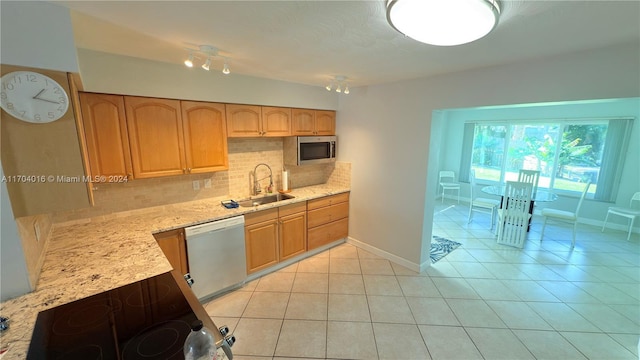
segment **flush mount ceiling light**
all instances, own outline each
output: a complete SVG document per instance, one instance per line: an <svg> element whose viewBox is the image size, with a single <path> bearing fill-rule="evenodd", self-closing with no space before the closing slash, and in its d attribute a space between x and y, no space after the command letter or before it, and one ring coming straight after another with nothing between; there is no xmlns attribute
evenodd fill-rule
<svg viewBox="0 0 640 360"><path fill-rule="evenodd" d="M429 44L441 46L451 46L465 44L479 39L491 32L498 22L500 11L500 6L496 0L387 0L387 18L391 26L401 33L418 41Z"/></svg>
<svg viewBox="0 0 640 360"><path fill-rule="evenodd" d="M345 76L339 75L334 77L334 79L324 88L328 91L331 91L335 87L335 91L339 93L349 94L350 93L347 81L347 77Z"/></svg>
<svg viewBox="0 0 640 360"><path fill-rule="evenodd" d="M192 68L194 59L199 59L194 54L201 54L206 60L201 66L204 70L209 71L213 60L217 58L224 59L224 65L222 71L225 75L230 73L228 62L228 58L224 57L224 58L219 55L219 50L215 47L208 45L199 45L196 49L190 48L184 49L189 51L188 59L184 61L185 66Z"/></svg>

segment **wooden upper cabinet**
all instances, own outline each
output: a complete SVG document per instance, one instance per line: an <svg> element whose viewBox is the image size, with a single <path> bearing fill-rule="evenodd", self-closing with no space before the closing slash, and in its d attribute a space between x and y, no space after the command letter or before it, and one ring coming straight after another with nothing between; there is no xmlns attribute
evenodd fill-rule
<svg viewBox="0 0 640 360"><path fill-rule="evenodd" d="M184 174L186 170L184 143L184 137L179 100L149 98L125 96L125 105L131 152L133 172L135 178L146 178L162 176Z"/></svg>
<svg viewBox="0 0 640 360"><path fill-rule="evenodd" d="M90 172L93 177L100 176L106 176L107 180L114 176L130 177L133 175L125 113L124 96L90 93L80 93L79 96L89 162Z"/></svg>
<svg viewBox="0 0 640 360"><path fill-rule="evenodd" d="M227 104L226 107L227 131L228 137L258 137L262 135L261 132L262 111L260 106L249 105Z"/></svg>
<svg viewBox="0 0 640 360"><path fill-rule="evenodd" d="M304 109L292 109L292 126L291 135L302 136L327 135L335 135L335 111Z"/></svg>
<svg viewBox="0 0 640 360"><path fill-rule="evenodd" d="M181 105L187 172L190 173L198 173L218 171L228 169L227 130L226 125L225 105L220 103L182 101Z"/></svg>
<svg viewBox="0 0 640 360"><path fill-rule="evenodd" d="M262 107L262 122L261 126L262 130L262 136L269 136L276 137L289 136L291 133L291 108L271 107Z"/></svg>
<svg viewBox="0 0 640 360"><path fill-rule="evenodd" d="M336 119L336 115L335 111L319 110L315 110L315 127L316 135L335 135Z"/></svg>

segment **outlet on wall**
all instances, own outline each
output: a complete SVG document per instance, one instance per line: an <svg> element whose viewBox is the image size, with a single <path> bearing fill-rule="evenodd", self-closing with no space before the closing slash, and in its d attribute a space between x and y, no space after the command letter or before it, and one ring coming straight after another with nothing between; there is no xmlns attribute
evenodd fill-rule
<svg viewBox="0 0 640 360"><path fill-rule="evenodd" d="M211 179L204 179L204 188L211 188L212 184L211 186Z"/></svg>
<svg viewBox="0 0 640 360"><path fill-rule="evenodd" d="M199 180L195 180L194 182L193 180L193 190L198 190L200 189L200 185Z"/></svg>

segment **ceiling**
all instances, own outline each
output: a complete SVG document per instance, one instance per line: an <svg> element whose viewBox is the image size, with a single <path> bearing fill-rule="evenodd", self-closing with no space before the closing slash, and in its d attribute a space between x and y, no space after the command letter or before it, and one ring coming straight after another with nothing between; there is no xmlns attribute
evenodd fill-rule
<svg viewBox="0 0 640 360"><path fill-rule="evenodd" d="M453 47L439 47L419 43L396 32L386 21L385 0L365 1L235 1L54 1L59 5L71 8L76 47L176 64L181 64L189 54L186 49L205 44L217 47L221 55L228 56L232 74L240 74L312 85L324 86L336 75L346 75L352 87L385 83L535 59L626 42L640 42L640 1L522 1L501 1L502 13L498 26L486 37L470 44ZM222 69L223 59L213 61L212 69ZM205 62L201 56L195 67Z"/></svg>

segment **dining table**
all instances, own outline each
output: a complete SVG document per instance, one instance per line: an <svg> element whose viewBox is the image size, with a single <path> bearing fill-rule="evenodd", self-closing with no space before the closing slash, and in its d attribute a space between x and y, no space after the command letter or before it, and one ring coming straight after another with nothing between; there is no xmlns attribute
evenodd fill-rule
<svg viewBox="0 0 640 360"><path fill-rule="evenodd" d="M532 198L532 202L551 202L557 200L558 196L554 193L548 190L539 188L534 192L534 196ZM487 194L499 196L504 196L506 188L506 184L500 184L496 185L485 186L480 190Z"/></svg>
<svg viewBox="0 0 640 360"><path fill-rule="evenodd" d="M532 200L529 207L529 214L533 215L533 212L535 202L551 202L557 200L558 196L551 191L544 189L539 188L533 193ZM502 208L504 200L504 196L506 188L506 184L496 184L482 187L481 191L487 194L492 195L501 196L501 202L499 208ZM530 229L531 221L533 216L529 220L529 225L527 229L527 233Z"/></svg>

